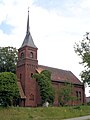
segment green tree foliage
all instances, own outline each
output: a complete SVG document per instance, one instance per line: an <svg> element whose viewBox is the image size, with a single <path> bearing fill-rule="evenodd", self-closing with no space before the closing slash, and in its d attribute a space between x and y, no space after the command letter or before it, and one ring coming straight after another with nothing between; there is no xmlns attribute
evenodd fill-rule
<svg viewBox="0 0 90 120"><path fill-rule="evenodd" d="M33 77L36 78L40 89L40 93L42 101L42 104L46 102L47 101L52 104L54 101L54 90L52 86L51 79L51 73L49 71L45 70L43 70L40 74L38 73L34 74Z"/></svg>
<svg viewBox="0 0 90 120"><path fill-rule="evenodd" d="M75 43L74 49L78 56L80 56L82 60L81 64L83 65L85 69L81 72L81 78L83 82L88 82L86 83L90 84L90 41L89 37L90 33L86 32L86 34L83 39L83 40L79 42L81 43Z"/></svg>
<svg viewBox="0 0 90 120"><path fill-rule="evenodd" d="M70 100L74 100L74 96L72 96L72 91L73 85L70 83L65 82L64 86L62 86L58 92L58 94L59 98L58 96L59 104L62 106L67 105Z"/></svg>
<svg viewBox="0 0 90 120"><path fill-rule="evenodd" d="M12 47L0 47L0 72L11 72L15 73L16 71L17 55L17 49Z"/></svg>
<svg viewBox="0 0 90 120"><path fill-rule="evenodd" d="M8 72L3 72L1 73L0 74L0 104L4 106L11 106L13 104L13 100L15 100L19 97L19 93L17 85L17 81L16 76L14 73Z"/></svg>

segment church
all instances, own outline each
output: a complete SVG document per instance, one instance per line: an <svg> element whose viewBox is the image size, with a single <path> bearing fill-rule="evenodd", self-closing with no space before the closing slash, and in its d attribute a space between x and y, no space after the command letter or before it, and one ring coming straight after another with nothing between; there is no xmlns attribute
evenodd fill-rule
<svg viewBox="0 0 90 120"><path fill-rule="evenodd" d="M77 105L84 104L85 102L85 93L84 84L70 71L54 68L47 66L39 65L38 62L37 55L38 55L37 51L38 49L34 43L32 36L30 32L29 25L29 10L28 12L27 25L26 34L23 42L21 46L18 50L18 58L16 72L18 80L17 85L18 83L19 93L20 93L19 106L28 107L36 107L40 105L41 105L41 100L39 88L36 80L32 78L32 75L36 73L39 73L44 70L47 70L51 72L51 76L52 84L55 89L56 90L60 90L60 89L64 84L66 81L73 84L73 86L72 95L76 97L77 98L76 100L72 102L71 100L69 103L69 105ZM56 91L55 93L55 97L53 105L56 106L60 105L59 104L58 99L58 95Z"/></svg>

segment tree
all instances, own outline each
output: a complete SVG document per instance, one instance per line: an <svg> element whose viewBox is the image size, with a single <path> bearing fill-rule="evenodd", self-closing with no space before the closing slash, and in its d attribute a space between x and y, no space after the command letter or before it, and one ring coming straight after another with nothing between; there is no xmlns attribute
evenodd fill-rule
<svg viewBox="0 0 90 120"><path fill-rule="evenodd" d="M81 57L82 61L80 64L82 64L84 67L86 69L81 72L81 78L84 83L87 82L89 85L90 83L90 38L89 37L90 33L88 32L87 31L83 39L80 43L75 43L74 49L77 54L77 55Z"/></svg>
<svg viewBox="0 0 90 120"><path fill-rule="evenodd" d="M58 90L58 94L59 98L58 96L59 104L62 106L67 105L70 100L74 100L74 96L72 96L72 88L74 86L70 83L65 82L64 86L60 88L59 92Z"/></svg>
<svg viewBox="0 0 90 120"><path fill-rule="evenodd" d="M15 73L16 71L17 55L17 49L12 47L0 47L0 72L11 72Z"/></svg>
<svg viewBox="0 0 90 120"><path fill-rule="evenodd" d="M54 90L52 86L51 79L51 73L47 70L43 70L40 74L38 73L34 74L33 77L36 78L40 89L40 93L42 101L42 104L46 102L46 101L52 104L54 101Z"/></svg>
<svg viewBox="0 0 90 120"><path fill-rule="evenodd" d="M11 106L13 104L13 100L15 100L19 97L19 93L17 85L17 81L16 76L14 73L8 72L4 72L0 73L0 104L6 107L9 106Z"/></svg>

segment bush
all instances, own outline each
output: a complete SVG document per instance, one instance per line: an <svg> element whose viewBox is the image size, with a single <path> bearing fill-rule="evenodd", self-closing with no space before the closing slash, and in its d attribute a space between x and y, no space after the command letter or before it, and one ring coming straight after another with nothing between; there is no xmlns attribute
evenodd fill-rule
<svg viewBox="0 0 90 120"><path fill-rule="evenodd" d="M19 97L19 93L17 85L17 81L16 76L14 73L8 72L4 72L0 73L0 104L6 107L9 106L13 105L13 101Z"/></svg>

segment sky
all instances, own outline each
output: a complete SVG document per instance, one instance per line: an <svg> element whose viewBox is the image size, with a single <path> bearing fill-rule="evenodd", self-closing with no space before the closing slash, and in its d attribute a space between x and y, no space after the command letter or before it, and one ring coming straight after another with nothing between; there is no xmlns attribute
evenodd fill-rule
<svg viewBox="0 0 90 120"><path fill-rule="evenodd" d="M90 0L0 0L0 47L12 46L17 48L17 49L21 47L23 41L26 33L27 20L28 8L29 6L30 30L31 34L33 38L34 42L38 49L38 62L39 64L48 66L62 69L72 71L80 80L80 73L83 69L83 66L78 63L82 60L77 55L74 50L75 41L77 43L81 40L83 39L83 34L84 36L86 32L90 32ZM86 89L86 95L89 96L89 89Z"/></svg>

